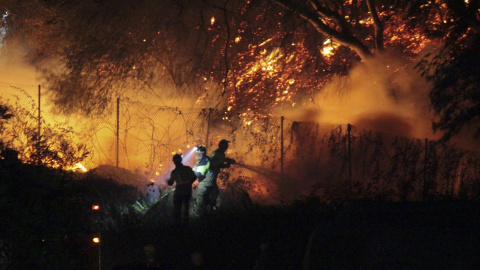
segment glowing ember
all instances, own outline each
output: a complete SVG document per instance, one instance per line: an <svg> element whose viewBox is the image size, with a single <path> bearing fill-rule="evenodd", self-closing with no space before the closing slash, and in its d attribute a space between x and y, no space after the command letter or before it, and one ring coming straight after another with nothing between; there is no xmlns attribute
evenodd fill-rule
<svg viewBox="0 0 480 270"><path fill-rule="evenodd" d="M222 119L230 121L238 120L243 126L256 131L263 120L272 115L272 108L301 106L306 103L305 98L322 91L323 86L333 77L345 75L353 64L360 59L346 46L341 46L339 39L326 34L314 33L319 36L312 36L311 29L297 25L294 31L286 25L285 16L286 12L276 12L278 18L266 18L261 14L256 16L254 20L246 20L237 25L231 20L229 35L225 35L223 17L217 22L215 17L206 18L207 29L212 33L212 39L207 41L214 46L225 44L224 49L214 52L222 57L214 64L214 69L225 71L220 79L213 73L197 71L196 77L202 84L201 93L196 102L211 105L211 92L220 84L223 88L221 113ZM432 12L428 21L428 26L417 23L407 23L415 20L389 6L377 6L380 20L384 23L384 47L397 49L404 58L414 59L432 40L428 38L427 31L436 31L452 20L442 12ZM365 10L351 11L365 5L365 1L348 0L337 6L339 16L336 20L344 20L361 40L363 44L375 54L374 37L374 21ZM125 69L135 74L145 67L140 62L123 67L118 63L112 63L108 59L98 65L98 76L106 77ZM131 38L143 48L154 42L152 36L139 35L132 29ZM149 169L157 176L164 175L171 164L170 159L165 167L155 161ZM23 157L32 163L36 162L32 148L23 152ZM41 162L56 169L66 165L56 161L44 160ZM88 171L82 164L78 163L66 169L76 171ZM438 4L439 0L424 3L420 8L428 8L434 4L443 9L447 7ZM329 27L336 24L331 18L318 17ZM403 67L387 67L388 72L399 73ZM173 149L179 147L172 144L165 151L167 155ZM159 69L164 74L170 72L165 65ZM164 33L154 29L154 35ZM183 151L178 148L172 155ZM245 8L240 14L246 14ZM257 25L262 22L269 25Z"/></svg>
<svg viewBox="0 0 480 270"><path fill-rule="evenodd" d="M67 170L78 171L87 172L88 170L85 166L80 163L78 163L76 164L70 168L67 168Z"/></svg>
<svg viewBox="0 0 480 270"><path fill-rule="evenodd" d="M321 53L326 57L330 57L334 55L335 54L335 50L341 45L339 44L334 42L330 39L327 39L323 44L323 45L321 48Z"/></svg>

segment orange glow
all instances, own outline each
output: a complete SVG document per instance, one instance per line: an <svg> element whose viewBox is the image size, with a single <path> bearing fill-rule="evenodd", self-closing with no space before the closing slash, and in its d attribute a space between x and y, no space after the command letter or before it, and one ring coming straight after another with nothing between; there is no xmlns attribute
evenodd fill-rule
<svg viewBox="0 0 480 270"><path fill-rule="evenodd" d="M326 57L330 57L334 55L335 51L340 45L340 44L334 42L329 39L327 39L323 44L323 45L321 48L321 53Z"/></svg>
<svg viewBox="0 0 480 270"><path fill-rule="evenodd" d="M241 31L232 33L230 43L231 47L249 46L244 50L234 55L233 50L228 52L228 57L235 57L226 76L225 85L225 101L222 100L221 118L225 120L239 119L242 126L255 131L261 124L261 120L271 116L275 117L272 108L293 107L300 111L305 102L297 100L297 97L307 97L323 90L323 86L333 77L343 74L338 69L332 68L333 64L348 69L353 60L343 56L340 45L329 38L313 47L303 40L309 33L295 33L298 37L292 40L286 39L284 35L277 32L271 32L258 38L251 44L247 44L251 39L241 35ZM380 17L386 22L385 33L385 46L391 48L403 48L406 56L412 58L427 46L429 42L423 28L408 28L404 18L389 10L378 13ZM198 73L198 78L202 83L201 89L203 93L195 100L197 104L204 102L209 105L212 100L212 90L219 81L212 75ZM141 162L146 161L153 163L148 169L152 175L161 176L171 164L169 158L164 169L161 164L157 165L160 159L149 157L150 161L143 157ZM99 75L109 75L120 67L105 62L99 70ZM345 19L363 27L373 27L373 21L366 17L353 22L355 18L346 16ZM182 140L182 144L174 143L165 146L165 157L173 149L183 146L185 141L195 141L190 137L186 140ZM344 111L353 111L358 104L367 100L363 95L352 100L352 105ZM88 171L84 165L77 163L65 169L75 171ZM435 26L440 26L449 20L439 17L434 17ZM34 163L32 156L32 150L26 150L22 157ZM65 166L52 161L45 160L41 162L55 168ZM392 66L388 71L395 72L401 72L405 67ZM259 193L267 194L266 188L260 185L255 187ZM206 18L206 24L215 25L216 17ZM120 161L120 166L135 169L134 165ZM156 129L150 133L156 138L160 137L157 133L158 123L154 123ZM326 109L324 115L329 116L328 121L335 120ZM146 148L158 151L159 147L147 145ZM114 150L110 150L104 155L112 157ZM134 70L141 70L141 66L129 66ZM315 66L317 60L325 64L321 66ZM104 162L114 162L114 158L109 158ZM349 0L344 3L351 5L355 1ZM313 66L312 70L306 70L305 66ZM182 153L181 148L171 154ZM370 85L366 83L364 89L369 89ZM368 42L372 43L373 37L369 37ZM339 118L343 124L345 118ZM94 167L87 163L89 169ZM223 24L223 20L216 27ZM337 117L343 116L339 112ZM377 87L376 81L373 86ZM153 179L148 178L152 183ZM142 41L141 37L138 42Z"/></svg>
<svg viewBox="0 0 480 270"><path fill-rule="evenodd" d="M300 56L292 54L287 55L284 48L278 47L268 48L262 48L273 42L276 37L272 37L265 40L258 45L250 45L251 50L242 55L239 59L244 67L236 78L234 87L238 89L242 89L243 95L240 101L233 92L228 99L228 105L225 113L228 116L223 119L229 119L230 113L241 112L245 125L251 125L256 117L264 118L268 114L258 113L262 110L265 110L268 100L274 101L273 107L285 102L291 102L295 92L290 89L297 80L290 75L302 71L297 66L293 60ZM273 85L263 85L270 80L275 80L278 82ZM302 44L292 43L297 48L302 49ZM308 58L304 57L299 63L299 65ZM294 66L287 66L286 63L292 63ZM253 55L254 61L249 60ZM262 81L258 81L261 76Z"/></svg>
<svg viewBox="0 0 480 270"><path fill-rule="evenodd" d="M391 11L384 11L379 13L379 17L386 22L384 36L385 45L388 46L395 47L404 43L404 55L409 58L412 59L426 47L433 40L428 39L426 35L426 27L415 27L417 28L408 27L403 17L394 11L390 10ZM440 28L445 23L438 13L433 13L430 17L429 23L432 25L428 28ZM440 5L441 9L446 9L446 6ZM426 7L428 4L426 6L422 6L422 8Z"/></svg>
<svg viewBox="0 0 480 270"><path fill-rule="evenodd" d="M87 172L88 170L85 166L80 163L78 163L74 165L70 168L67 167L66 170L77 171Z"/></svg>
<svg viewBox="0 0 480 270"><path fill-rule="evenodd" d="M205 100L207 96L207 94L202 94L204 95L199 96L196 101L196 103L199 103Z"/></svg>

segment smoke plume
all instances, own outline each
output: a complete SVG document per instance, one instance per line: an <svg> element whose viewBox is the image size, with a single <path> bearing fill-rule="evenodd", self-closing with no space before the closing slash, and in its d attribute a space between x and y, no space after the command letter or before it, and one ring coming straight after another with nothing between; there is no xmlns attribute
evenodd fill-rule
<svg viewBox="0 0 480 270"><path fill-rule="evenodd" d="M382 55L358 64L352 69L347 77L338 77L328 84L316 94L312 102L305 109L284 112L286 116L298 121L310 121L314 120L322 124L338 124L345 125L349 123L359 128L408 137L437 139L439 135L431 132L431 124L434 117L430 107L428 95L431 85L413 69L414 63L408 63L396 57Z"/></svg>

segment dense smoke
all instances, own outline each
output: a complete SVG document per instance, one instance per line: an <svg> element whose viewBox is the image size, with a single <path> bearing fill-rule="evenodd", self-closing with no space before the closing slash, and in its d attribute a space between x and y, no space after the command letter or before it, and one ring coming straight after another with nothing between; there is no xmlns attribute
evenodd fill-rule
<svg viewBox="0 0 480 270"><path fill-rule="evenodd" d="M26 53L22 46L14 46L16 45L5 46L7 45L0 46L0 82L2 86L2 89L9 85L20 86L26 86L29 88L35 88L38 84L35 70L32 66L25 62L24 57ZM28 93L31 94L36 94L32 93Z"/></svg>
<svg viewBox="0 0 480 270"><path fill-rule="evenodd" d="M307 104L308 109L299 109L295 111L289 111L286 116L297 120L316 121L323 124L338 124L345 125L349 123L359 128L408 137L436 139L440 136L431 132L431 124L434 116L429 106L428 94L431 87L413 68L414 63L407 63L394 57L378 56L363 63L358 63L349 73L348 78L338 77L317 93L311 102Z"/></svg>

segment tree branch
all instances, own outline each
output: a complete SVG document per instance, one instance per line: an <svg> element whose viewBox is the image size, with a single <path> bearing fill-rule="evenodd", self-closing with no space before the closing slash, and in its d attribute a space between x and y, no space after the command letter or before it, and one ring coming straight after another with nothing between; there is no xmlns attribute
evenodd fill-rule
<svg viewBox="0 0 480 270"><path fill-rule="evenodd" d="M383 36L384 29L383 25L378 16L375 5L375 0L367 0L367 5L374 22L375 30L375 44L378 51L384 51Z"/></svg>
<svg viewBox="0 0 480 270"><path fill-rule="evenodd" d="M357 53L362 59L366 59L371 58L372 54L368 48L359 40L348 32L339 24L340 28L344 31L340 32L333 29L324 23L323 20L313 13L287 0L270 0L285 8L292 11L312 25L316 30L318 32L330 37L334 40L342 45L347 47L351 49ZM329 16L333 16L331 13ZM338 14L337 17L338 20Z"/></svg>
<svg viewBox="0 0 480 270"><path fill-rule="evenodd" d="M230 28L229 23L227 17L227 11L226 7L229 1L226 1L225 5L223 9L227 35L225 44L224 59L225 67L224 84L223 86L224 88L222 92L222 97L226 92L226 91L228 84L229 63L228 58L228 48L230 44Z"/></svg>

